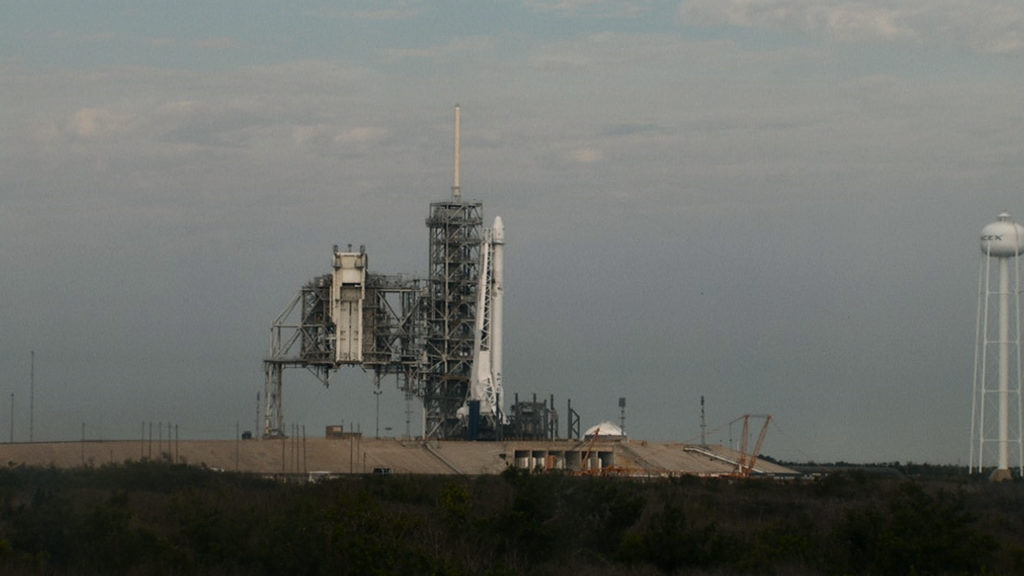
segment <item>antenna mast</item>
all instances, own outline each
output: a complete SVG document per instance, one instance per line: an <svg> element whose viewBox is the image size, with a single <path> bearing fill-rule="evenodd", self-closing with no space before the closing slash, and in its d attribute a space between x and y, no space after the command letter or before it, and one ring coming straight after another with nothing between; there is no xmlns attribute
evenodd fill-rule
<svg viewBox="0 0 1024 576"><path fill-rule="evenodd" d="M29 442L33 442L34 422L34 349L30 353L30 408L29 431Z"/></svg>
<svg viewBox="0 0 1024 576"><path fill-rule="evenodd" d="M701 395L700 400L700 417L701 439L701 445L704 446L707 444L706 439L706 429L705 410L705 406L704 397L705 396Z"/></svg>
<svg viewBox="0 0 1024 576"><path fill-rule="evenodd" d="M454 112L454 164L452 192L452 197L457 200L461 199L460 178L460 106L456 104Z"/></svg>

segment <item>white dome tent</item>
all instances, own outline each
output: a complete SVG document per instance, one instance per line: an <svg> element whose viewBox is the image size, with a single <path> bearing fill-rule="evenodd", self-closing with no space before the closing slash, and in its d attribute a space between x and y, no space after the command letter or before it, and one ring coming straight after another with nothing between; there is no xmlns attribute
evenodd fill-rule
<svg viewBox="0 0 1024 576"><path fill-rule="evenodd" d="M607 421L598 424L586 430L583 437L588 438L596 436L617 437L624 437L625 435L621 427L613 422Z"/></svg>

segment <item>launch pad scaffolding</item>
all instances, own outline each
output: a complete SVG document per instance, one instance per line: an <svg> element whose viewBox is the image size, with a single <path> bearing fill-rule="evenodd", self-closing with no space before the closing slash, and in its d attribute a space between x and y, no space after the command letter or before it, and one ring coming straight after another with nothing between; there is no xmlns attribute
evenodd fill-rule
<svg viewBox="0 0 1024 576"><path fill-rule="evenodd" d="M339 362L334 359L334 323L330 314L330 297L331 275L321 276L306 284L274 322L271 329L271 353L264 363L267 378L263 436L268 438L285 437L282 396L282 376L285 367L304 367L325 386L329 386L331 373L344 365L359 365L373 372L377 390L387 375L395 375L398 380L398 388L410 394L420 394L419 377L423 354L423 305L426 300L421 279L395 275L366 274L366 295L362 302L363 329L362 344L362 357L361 361Z"/></svg>
<svg viewBox="0 0 1024 576"><path fill-rule="evenodd" d="M465 403L469 389L474 351L474 334L478 307L477 296L480 271L483 221L481 203L454 200L432 203L427 225L430 231L426 348L426 364L422 373L424 406L427 437L442 439L457 437L462 428L456 411Z"/></svg>
<svg viewBox="0 0 1024 576"><path fill-rule="evenodd" d="M501 412L500 302L503 286L500 275L503 234L499 217L495 222L496 233L484 229L482 203L462 200L459 182L459 107L455 109L455 165L451 199L432 203L426 223L429 231L429 266L427 279L368 273L365 250L341 252L334 248L334 274L321 276L306 284L272 324L270 354L264 361L266 380L263 437L283 437L282 378L284 367L304 367L328 387L330 373L345 365L357 365L375 373L375 393L379 394L383 377L394 374L407 398L418 396L423 400L425 437L436 439L462 438L469 429L473 438L499 438L505 419ZM491 329L492 301L498 329Z"/></svg>

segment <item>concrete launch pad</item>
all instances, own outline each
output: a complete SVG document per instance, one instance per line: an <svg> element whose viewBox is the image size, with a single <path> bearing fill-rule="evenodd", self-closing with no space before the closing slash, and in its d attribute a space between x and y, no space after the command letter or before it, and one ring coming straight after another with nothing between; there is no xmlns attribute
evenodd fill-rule
<svg viewBox="0 0 1024 576"><path fill-rule="evenodd" d="M703 476L727 476L735 473L741 453L720 445L695 445L622 439L482 442L369 439L355 434L340 438L292 438L268 440L180 440L90 441L0 444L0 466L51 466L69 468L148 460L184 463L218 470L311 478L349 474L374 474L482 475L499 474L510 467L586 475L606 475L644 477ZM789 476L798 474L793 470L758 458L752 475Z"/></svg>

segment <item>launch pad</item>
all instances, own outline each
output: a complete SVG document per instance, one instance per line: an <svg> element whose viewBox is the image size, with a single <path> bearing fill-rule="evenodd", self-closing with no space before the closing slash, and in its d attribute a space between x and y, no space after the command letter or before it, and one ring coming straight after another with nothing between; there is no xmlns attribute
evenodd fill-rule
<svg viewBox="0 0 1024 576"><path fill-rule="evenodd" d="M503 407L502 364L502 318L504 226L499 216L491 228L484 228L483 203L462 199L460 181L460 107L455 107L454 179L450 199L431 203L426 225L429 231L429 265L427 278L371 273L366 248L341 250L335 245L332 271L306 284L272 324L270 354L264 361L266 377L262 438L284 438L283 375L285 367L304 367L327 387L331 373L344 366L358 366L373 373L375 390L378 395L384 378L394 374L407 398L419 397L423 405L423 437L432 439L500 440L511 423Z"/></svg>
<svg viewBox="0 0 1024 576"><path fill-rule="evenodd" d="M490 442L473 442L428 440L416 441L391 438L365 438L355 433L337 437L282 436L271 441L150 439L70 442L45 442L0 444L0 458L10 466L54 467L58 469L152 461L199 466L215 470L245 472L301 481L353 474L494 475L512 468L529 471L586 476L610 476L644 478L666 478L686 476L734 477L742 454L726 446L635 441L624 438L604 438L577 440L510 440ZM767 460L755 459L750 467L755 477L794 477L798 472Z"/></svg>

